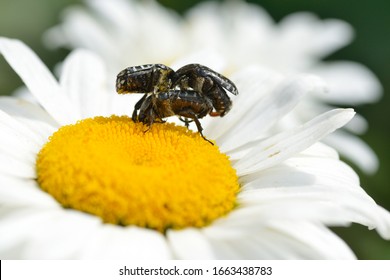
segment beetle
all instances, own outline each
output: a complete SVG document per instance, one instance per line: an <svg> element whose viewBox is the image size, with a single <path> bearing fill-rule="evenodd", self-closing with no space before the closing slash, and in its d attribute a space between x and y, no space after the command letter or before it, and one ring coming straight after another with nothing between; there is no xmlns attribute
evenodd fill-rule
<svg viewBox="0 0 390 280"><path fill-rule="evenodd" d="M155 121L160 122L165 118L175 115L186 118L182 121L186 122L186 119L192 119L196 125L199 133L204 139L212 144L202 133L203 128L202 127L199 120L208 114L213 110L213 106L211 100L197 92L192 90L182 91L184 90L173 90L166 92L162 92L157 95L145 95L135 106L136 110L139 110L139 114L133 114L132 120L142 122L150 127Z"/></svg>
<svg viewBox="0 0 390 280"><path fill-rule="evenodd" d="M206 115L223 117L231 108L232 102L226 92L226 90L237 96L238 91L234 83L224 76L205 66L198 64L189 64L179 68L176 72L166 65L160 64L148 64L144 65L127 67L117 75L116 84L116 90L119 94L134 93L144 93L144 95L136 104L132 116L134 122L140 121L150 126L157 121L163 121L164 118L176 115L184 122L188 128L189 119L194 121L201 136L208 141L202 134L203 128L198 120Z"/></svg>
<svg viewBox="0 0 390 280"><path fill-rule="evenodd" d="M120 72L117 76L116 83L116 90L119 94L136 93L153 93L164 92L170 90L175 73L171 68L162 64L145 64L147 65L134 66L128 67Z"/></svg>
<svg viewBox="0 0 390 280"><path fill-rule="evenodd" d="M209 113L212 116L223 116L231 110L232 103L225 90L225 89L235 95L238 95L238 90L233 82L224 76L205 66L198 64L189 64L182 67L176 71L172 87L178 86L181 89L188 89L190 88L209 98L212 102L215 111Z"/></svg>

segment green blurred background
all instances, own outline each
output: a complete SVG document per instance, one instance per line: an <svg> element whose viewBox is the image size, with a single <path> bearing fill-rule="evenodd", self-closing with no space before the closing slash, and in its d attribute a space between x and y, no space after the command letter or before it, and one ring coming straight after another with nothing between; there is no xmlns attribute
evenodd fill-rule
<svg viewBox="0 0 390 280"><path fill-rule="evenodd" d="M383 98L377 103L354 108L368 119L370 126L369 131L361 137L375 150L380 159L380 169L376 174L369 176L359 173L362 185L369 194L381 205L390 211L390 190L389 181L390 152L389 146L390 121L389 99L390 91L390 37L389 33L390 21L390 1L386 0L356 1L348 0L344 1L336 0L268 0L262 1L249 1L258 3L270 13L276 21L293 12L302 11L311 11L323 18L338 18L346 21L354 27L356 32L355 40L348 46L340 50L327 59L336 59L357 61L369 67L379 78L385 90ZM60 22L60 15L63 8L71 4L82 3L82 0L0 0L0 36L19 38L29 45L42 59L51 68L69 53L65 50L48 50L43 46L41 38L43 32L48 28ZM382 240L375 231L369 231L360 225L354 225L350 228L337 228L333 229L349 244L360 259L390 259L390 242ZM13 90L22 85L21 81L4 60L0 57L0 95L10 94ZM185 1L159 0L164 5L181 13L201 1L193 0Z"/></svg>

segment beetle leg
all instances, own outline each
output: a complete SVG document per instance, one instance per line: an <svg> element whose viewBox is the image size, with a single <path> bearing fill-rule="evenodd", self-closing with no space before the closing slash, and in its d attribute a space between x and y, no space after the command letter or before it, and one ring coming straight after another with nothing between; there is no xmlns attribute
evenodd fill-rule
<svg viewBox="0 0 390 280"><path fill-rule="evenodd" d="M189 124L194 120L191 120L188 118L179 117L179 120L183 122L184 122L185 125L187 129L189 128Z"/></svg>
<svg viewBox="0 0 390 280"><path fill-rule="evenodd" d="M138 120L138 114L137 116L138 111L142 106L142 105L144 102L147 96L147 94L146 94L135 104L132 116L132 120L135 122L139 121Z"/></svg>
<svg viewBox="0 0 390 280"><path fill-rule="evenodd" d="M179 115L191 118L195 123L197 127L199 133L202 137L203 139L207 141L211 144L214 145L213 143L204 136L202 132L203 130L203 129L199 120L195 113L189 108L186 108L182 110L178 112L176 112L178 116Z"/></svg>
<svg viewBox="0 0 390 280"><path fill-rule="evenodd" d="M212 145L215 145L203 135L202 131L203 129L198 118L197 118L195 114L193 115L193 119L197 127L199 133L202 137L203 139L207 141Z"/></svg>
<svg viewBox="0 0 390 280"><path fill-rule="evenodd" d="M151 96L147 96L145 93L144 97L146 98L142 101L144 102L139 102L135 105L137 106L138 103L139 107L139 113L137 117L137 121L139 121L150 126L153 122L153 112L152 105Z"/></svg>

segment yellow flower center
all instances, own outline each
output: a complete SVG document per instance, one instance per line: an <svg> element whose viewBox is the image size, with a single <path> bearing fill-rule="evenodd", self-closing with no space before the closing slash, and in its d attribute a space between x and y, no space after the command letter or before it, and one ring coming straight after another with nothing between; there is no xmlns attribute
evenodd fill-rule
<svg viewBox="0 0 390 280"><path fill-rule="evenodd" d="M236 204L236 196L239 190L238 178L227 156L219 152L218 147L207 142L197 133L189 131L183 127L167 123L156 123L150 128L140 123L135 123L127 117L113 116L109 118L101 117L82 120L75 124L62 127L50 137L48 142L39 153L36 164L39 185L65 207L75 209L99 216L105 222L120 225L135 225L154 229L164 232L167 228L202 227L229 212Z"/></svg>

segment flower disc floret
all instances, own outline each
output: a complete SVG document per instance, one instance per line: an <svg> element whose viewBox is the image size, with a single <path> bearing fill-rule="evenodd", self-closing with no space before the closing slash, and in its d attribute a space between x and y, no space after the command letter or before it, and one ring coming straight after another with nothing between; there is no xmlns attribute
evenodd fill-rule
<svg viewBox="0 0 390 280"><path fill-rule="evenodd" d="M156 123L150 128L140 123L135 123L128 117L111 116L111 117L98 117L82 120L73 125L63 126L49 138L49 140L39 153L36 164L39 186L53 196L63 207L75 209L98 216L105 222L124 226L131 225L155 229L163 232L169 228L202 227L232 210L236 205L236 196L239 190L238 178L227 156L221 153L216 145L212 145L201 137L183 127L167 123Z"/></svg>

